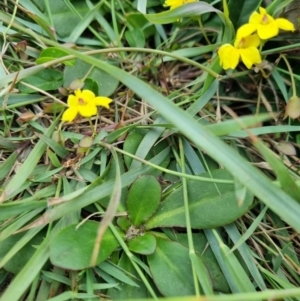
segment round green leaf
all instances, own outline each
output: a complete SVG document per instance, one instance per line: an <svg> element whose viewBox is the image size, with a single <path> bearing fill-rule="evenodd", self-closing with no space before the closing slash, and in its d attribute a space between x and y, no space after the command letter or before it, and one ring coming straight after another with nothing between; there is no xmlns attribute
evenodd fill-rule
<svg viewBox="0 0 300 301"><path fill-rule="evenodd" d="M155 236L149 233L147 233L141 236L137 236L134 238L128 241L128 246L131 251L144 255L149 255L154 253L157 244Z"/></svg>
<svg viewBox="0 0 300 301"><path fill-rule="evenodd" d="M151 176L142 176L135 181L132 185L128 193L127 204L129 216L130 219L135 226L142 224L153 215L157 208L159 204L161 197L161 188L159 183L155 177Z"/></svg>
<svg viewBox="0 0 300 301"><path fill-rule="evenodd" d="M87 268L91 266L90 264L98 229L99 224L92 221L87 221L76 230L77 225L72 225L60 231L50 244L50 259L53 265L66 269L73 270L79 270ZM102 239L101 245L96 264L98 264L108 258L115 249L120 245L110 230L107 230Z"/></svg>
<svg viewBox="0 0 300 301"><path fill-rule="evenodd" d="M253 200L253 195L247 192L241 205L236 198L234 186L230 184L215 184L212 182L202 182L195 180L187 180L188 191L189 211L192 228L198 229L213 228L222 226L233 222L247 212ZM159 227L186 227L185 209L183 201L183 189L180 187L170 194L159 206L155 214L147 221L145 225L147 229ZM211 172L213 178L230 180L232 177L227 170L216 170ZM201 174L202 177L210 177L210 174L206 173L207 174Z"/></svg>
<svg viewBox="0 0 300 301"><path fill-rule="evenodd" d="M83 89L87 89L90 90L96 94L94 95L97 95L99 91L99 87L97 82L92 78L87 78L84 83L84 85Z"/></svg>

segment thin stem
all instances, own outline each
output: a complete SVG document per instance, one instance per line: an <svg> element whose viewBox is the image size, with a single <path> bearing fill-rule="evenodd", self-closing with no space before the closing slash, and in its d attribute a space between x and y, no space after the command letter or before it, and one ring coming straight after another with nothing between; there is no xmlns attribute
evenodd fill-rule
<svg viewBox="0 0 300 301"><path fill-rule="evenodd" d="M198 21L201 32L202 33L204 38L209 45L211 45L211 43L206 34L203 24L201 16L199 16Z"/></svg>
<svg viewBox="0 0 300 301"><path fill-rule="evenodd" d="M291 97L297 97L297 96L296 92L297 93L295 81L293 72L291 67L289 63L289 62L284 54L281 54L280 56L285 62L289 71L290 77L291 75L291 80L292 86L293 96Z"/></svg>
<svg viewBox="0 0 300 301"><path fill-rule="evenodd" d="M188 239L189 253L190 256L194 256L195 254L192 232L191 227L191 223L189 210L188 193L187 180L184 176L182 178L183 198L185 211L186 227L187 235ZM180 136L179 138L179 142L180 162L180 166L183 173L184 174L186 173L185 166L185 158L182 140ZM200 291L199 284L196 273L194 264L193 263L191 259L191 263L193 274L194 285L195 289L195 293L197 297L200 296Z"/></svg>
<svg viewBox="0 0 300 301"><path fill-rule="evenodd" d="M205 182L210 182L228 184L233 184L233 180L226 180L209 178L192 175L178 172L164 168L158 165L154 164L149 161L140 158L136 156L121 149L120 149L101 141L102 142L99 142L100 145L109 149L114 148L118 152L130 157L156 169L161 171L162 172L177 176L182 177L189 179L197 180Z"/></svg>

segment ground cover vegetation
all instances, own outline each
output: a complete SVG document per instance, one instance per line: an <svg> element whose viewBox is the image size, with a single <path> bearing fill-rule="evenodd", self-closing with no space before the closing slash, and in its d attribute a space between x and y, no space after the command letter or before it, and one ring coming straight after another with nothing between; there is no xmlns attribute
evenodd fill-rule
<svg viewBox="0 0 300 301"><path fill-rule="evenodd" d="M300 300L300 267L299 263L300 197L299 161L300 127L299 1L285 0L262 1L232 0L199 1L191 0L54 0L3 0L0 4L0 233L0 301L129 300L201 300L212 301L253 300Z"/></svg>

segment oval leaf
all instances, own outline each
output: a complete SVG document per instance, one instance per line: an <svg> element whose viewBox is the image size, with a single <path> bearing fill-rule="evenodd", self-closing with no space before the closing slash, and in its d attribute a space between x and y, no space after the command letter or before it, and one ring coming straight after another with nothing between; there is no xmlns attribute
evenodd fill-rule
<svg viewBox="0 0 300 301"><path fill-rule="evenodd" d="M155 177L151 176L142 176L133 183L128 193L127 204L129 216L130 219L135 226L142 224L153 215L157 208L159 204L161 197L161 188L159 183Z"/></svg>
<svg viewBox="0 0 300 301"><path fill-rule="evenodd" d="M96 238L99 224L91 221L88 221L76 229L77 225L72 225L62 230L58 234L53 240L50 246L50 259L53 265L66 269L73 270L79 270L87 268L91 266L90 263ZM96 265L108 258L115 249L120 245L110 230L107 230L104 235L101 244L101 248L97 260Z"/></svg>
<svg viewBox="0 0 300 301"><path fill-rule="evenodd" d="M192 228L198 229L213 228L225 225L234 221L243 215L247 211L253 200L253 196L249 193L245 196L243 203L238 204L235 194L234 186L229 184L215 184L212 182L205 182L205 183L195 180L188 181L189 211ZM155 215L150 218L145 225L147 229L159 227L186 227L185 210L183 202L183 190L181 186L168 196L160 205ZM233 177L225 170L216 170L211 173L213 178L230 180ZM210 177L210 175L206 173L200 176Z"/></svg>
<svg viewBox="0 0 300 301"><path fill-rule="evenodd" d="M137 236L129 241L128 244L129 249L134 252L137 253L144 255L149 255L154 253L157 244L155 236L149 233L147 233L141 236Z"/></svg>
<svg viewBox="0 0 300 301"><path fill-rule="evenodd" d="M65 56L68 56L68 53L64 51L54 47L51 47L44 49L41 53L39 57L36 61L37 64L42 64L56 59L61 58ZM75 60L74 59L70 59L63 62L65 65L72 66L75 64Z"/></svg>
<svg viewBox="0 0 300 301"><path fill-rule="evenodd" d="M63 76L62 72L56 70L50 69L45 69L33 75L23 79L21 84L20 82L18 87L21 92L24 93L32 93L36 92L36 90L26 86L24 83L31 85L45 91L56 90L62 85L63 81Z"/></svg>
<svg viewBox="0 0 300 301"><path fill-rule="evenodd" d="M155 253L147 257L151 273L154 281L159 291L165 296L186 296L195 294L192 272L191 262L189 258L189 250L183 246L181 244L160 238L157 237L157 247Z"/></svg>

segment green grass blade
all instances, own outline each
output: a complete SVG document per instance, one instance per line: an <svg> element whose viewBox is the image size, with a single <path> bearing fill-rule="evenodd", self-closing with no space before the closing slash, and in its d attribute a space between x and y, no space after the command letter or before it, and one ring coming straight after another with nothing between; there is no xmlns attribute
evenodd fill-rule
<svg viewBox="0 0 300 301"><path fill-rule="evenodd" d="M262 277L258 270L258 269L251 255L248 245L244 244L241 244L248 238L247 235L247 231L251 228L253 224L261 220L257 218L251 226L241 238L241 236L237 229L235 225L233 224L226 226L225 227L226 230L228 234L232 240L235 244L234 248L231 249L231 253L234 249L238 248L241 255L246 265L247 265L248 269L256 283L259 287L261 290L265 290L266 286ZM252 229L251 233L252 235L256 227ZM266 210L262 210L264 216Z"/></svg>
<svg viewBox="0 0 300 301"><path fill-rule="evenodd" d="M11 180L4 189L4 190L0 198L0 203L4 201L9 199L14 193L17 190L21 187L35 168L46 149L47 145L43 140L39 140L38 142L18 171L18 172ZM59 115L53 122L49 128L45 131L45 136L49 137L51 135L60 119Z"/></svg>
<svg viewBox="0 0 300 301"><path fill-rule="evenodd" d="M49 257L49 238L45 238L42 244L38 246L37 250L18 275L14 278L10 284L9 288L4 291L0 298L0 301L8 301L6 300L15 301L19 301L21 297L38 274L48 259Z"/></svg>

